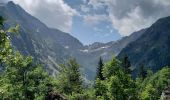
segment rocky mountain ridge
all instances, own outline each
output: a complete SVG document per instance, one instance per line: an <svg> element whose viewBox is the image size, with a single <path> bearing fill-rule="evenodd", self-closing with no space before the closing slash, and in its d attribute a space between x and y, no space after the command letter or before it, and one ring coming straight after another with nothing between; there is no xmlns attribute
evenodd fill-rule
<svg viewBox="0 0 170 100"><path fill-rule="evenodd" d="M39 20L26 12L18 5L17 5L11 1L6 4L1 4L0 9L0 15L6 18L6 22L5 27L9 27L14 26L18 24L21 26L19 36L11 36L13 45L14 48L24 54L27 55L33 56L38 62L42 63L47 67L45 67L49 72L49 73L54 75L54 74L59 72L60 68L59 64L66 62L69 58L73 57L76 58L79 63L82 67L81 68L82 71L89 80L92 80L95 76L97 64L100 56L102 56L104 60L105 61L110 60L113 55L118 55L121 50L128 44L133 41L137 39L142 35L145 30L146 29L136 32L135 32L131 35L123 38L115 42L114 41L107 43L95 43L91 45L87 46L84 46L80 41L69 34L61 31L57 29L53 29L49 28Z"/></svg>

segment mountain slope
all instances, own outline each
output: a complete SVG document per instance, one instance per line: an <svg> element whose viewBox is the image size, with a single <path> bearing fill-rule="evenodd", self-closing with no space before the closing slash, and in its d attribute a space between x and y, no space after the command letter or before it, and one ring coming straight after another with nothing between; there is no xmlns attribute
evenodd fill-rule
<svg viewBox="0 0 170 100"><path fill-rule="evenodd" d="M83 65L85 69L85 72L89 74L86 74L88 79L93 79L95 76L96 71L96 67L100 57L101 56L105 62L111 59L113 55L114 56L117 56L122 49L127 45L132 42L136 40L144 33L146 29L142 29L142 30L132 33L130 36L124 37L121 39L115 42L114 41L106 43L97 43L97 42L91 45L87 46L86 45L84 49L79 50L79 52L75 52L77 53L73 56L76 57L79 62L79 63Z"/></svg>
<svg viewBox="0 0 170 100"><path fill-rule="evenodd" d="M69 58L70 58L70 50L76 49L78 48L82 48L83 46L77 39L66 33L60 31L56 29L51 29L49 28L37 19L25 12L20 6L13 3L14 2L10 2L7 4L1 4L0 9L0 15L5 17L7 20L5 24L5 27L14 26L18 23L21 27L19 36L12 35L11 37L12 39L12 43L15 49L20 51L21 52L26 55L30 55L42 63L49 67L45 67L50 71L51 75L53 72L57 72L59 70L58 65L56 67L56 63L61 63ZM66 46L71 48L65 48Z"/></svg>
<svg viewBox="0 0 170 100"><path fill-rule="evenodd" d="M46 67L50 74L58 73L60 69L59 64L64 62L71 57L72 57L76 58L79 63L82 67L81 69L87 78L91 80L94 79L96 71L97 64L100 56L102 56L104 60L105 61L110 60L113 55L117 55L126 45L133 41L134 41L142 35L145 30L142 30L138 32L133 33L131 36L125 37L120 40L115 42L103 43L95 43L91 45L87 46L85 46L78 40L70 35L70 34L59 31L61 30L53 29L49 28L39 20L26 12L18 5L17 5L12 2L10 2L6 4L0 4L0 15L5 17L7 20L5 25L6 29L8 27L14 26L18 23L21 27L19 36L13 35L11 35L13 47L23 53L23 54L33 56L38 62L43 63Z"/></svg>
<svg viewBox="0 0 170 100"><path fill-rule="evenodd" d="M122 58L125 54L128 55L129 58L132 64L136 68L135 72L135 74L138 69L138 67L142 64L146 65L146 66L151 68L154 72L161 69L163 67L169 65L170 67L170 60L169 62L170 56L170 21L170 17L165 17L167 18L162 18L160 19L144 32L142 36L140 38L126 46L121 52L118 56L118 58Z"/></svg>

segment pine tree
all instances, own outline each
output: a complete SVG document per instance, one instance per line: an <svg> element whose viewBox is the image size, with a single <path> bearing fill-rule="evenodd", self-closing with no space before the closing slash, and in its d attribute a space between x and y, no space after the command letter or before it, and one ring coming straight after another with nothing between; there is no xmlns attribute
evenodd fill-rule
<svg viewBox="0 0 170 100"><path fill-rule="evenodd" d="M79 64L77 63L75 59L71 59L66 63L68 64L62 65L63 69L60 73L58 77L59 83L58 83L60 91L69 95L75 93L81 93L83 89L82 86L83 83L79 68L80 68Z"/></svg>
<svg viewBox="0 0 170 100"><path fill-rule="evenodd" d="M122 65L124 69L126 74L131 74L131 68L130 70L131 64L127 55L125 55L122 62Z"/></svg>
<svg viewBox="0 0 170 100"><path fill-rule="evenodd" d="M139 77L142 78L143 81L147 76L147 71L145 70L145 66L142 64L139 70Z"/></svg>
<svg viewBox="0 0 170 100"><path fill-rule="evenodd" d="M68 76L70 83L71 87L72 85L72 90L77 93L80 93L82 90L82 79L79 68L80 68L79 64L77 63L76 59L70 59L68 63L68 67L69 71Z"/></svg>
<svg viewBox="0 0 170 100"><path fill-rule="evenodd" d="M97 73L96 78L99 78L99 80L104 80L105 79L102 72L103 70L103 66L104 66L102 58L100 57L98 64Z"/></svg>
<svg viewBox="0 0 170 100"><path fill-rule="evenodd" d="M2 27L4 23L5 19L1 16L0 17L0 27Z"/></svg>
<svg viewBox="0 0 170 100"><path fill-rule="evenodd" d="M103 66L104 66L102 58L100 57L98 64L96 75L96 78L94 86L95 90L95 95L98 96L102 96L103 92L102 88L101 90L102 85L101 82L102 80L106 80L105 79L102 72L103 70Z"/></svg>
<svg viewBox="0 0 170 100"><path fill-rule="evenodd" d="M135 84L132 79L130 75L125 73L123 67L121 67L121 62L114 57L113 58L113 59L107 63L106 63L104 68L103 69L103 73L106 78L106 79L102 81L100 80L96 80L95 82L96 88L95 86L95 91L97 98L97 100L99 99L104 100L137 100L135 95Z"/></svg>

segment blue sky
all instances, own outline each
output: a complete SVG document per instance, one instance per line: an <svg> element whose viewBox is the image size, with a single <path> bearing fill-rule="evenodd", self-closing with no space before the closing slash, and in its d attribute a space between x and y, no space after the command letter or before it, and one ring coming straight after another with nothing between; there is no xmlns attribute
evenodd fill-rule
<svg viewBox="0 0 170 100"><path fill-rule="evenodd" d="M72 27L71 34L72 35L77 38L82 42L85 44L90 44L94 42L104 42L115 41L121 38L121 35L112 27L111 23L107 21L102 21L104 22L99 23L96 25L91 25L87 23L85 23L82 17L77 16L73 18L73 23Z"/></svg>
<svg viewBox="0 0 170 100"><path fill-rule="evenodd" d="M75 16L73 19L73 23L71 33L74 37L78 38L82 43L86 44L90 44L94 42L106 42L115 41L121 38L121 36L112 26L110 22L106 20L100 21L97 24L93 25L92 25L89 23L84 22L84 21L83 17L90 14L92 15L99 14L107 14L106 9L103 9L94 11L90 11L86 12L82 11L82 6L86 6L88 1L78 0L64 0L65 2L73 8L77 10L81 15L82 16Z"/></svg>
<svg viewBox="0 0 170 100"><path fill-rule="evenodd" d="M29 13L39 19L49 27L54 28L56 28L64 32L66 32L77 38L84 44L90 44L94 42L104 42L115 41L121 38L122 37L127 36L138 30L148 27L153 24L156 20L162 17L170 16L169 10L170 8L170 0L11 0L13 1L17 4L18 4L23 8ZM11 1L9 0L0 0L1 1Z"/></svg>

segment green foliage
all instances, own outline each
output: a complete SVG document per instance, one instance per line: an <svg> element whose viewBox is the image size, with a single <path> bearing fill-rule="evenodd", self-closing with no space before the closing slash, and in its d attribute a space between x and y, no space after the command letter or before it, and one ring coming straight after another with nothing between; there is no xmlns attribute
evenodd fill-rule
<svg viewBox="0 0 170 100"><path fill-rule="evenodd" d="M164 90L164 88L170 85L170 68L168 67L164 67L164 68L153 75L146 78L141 85L140 90L142 91L138 94L140 95L141 99L146 100L151 100L149 99L155 100L159 99L163 90Z"/></svg>
<svg viewBox="0 0 170 100"><path fill-rule="evenodd" d="M142 66L140 66L139 72L139 76L143 81L147 76L147 70L146 72L145 68L143 64Z"/></svg>
<svg viewBox="0 0 170 100"><path fill-rule="evenodd" d="M11 28L7 30L7 32L12 33L19 33L19 30L20 26L18 25L16 25L16 27Z"/></svg>
<svg viewBox="0 0 170 100"><path fill-rule="evenodd" d="M96 79L95 82L95 95L98 96L107 96L106 93L107 89L106 84L105 82L99 79Z"/></svg>
<svg viewBox="0 0 170 100"><path fill-rule="evenodd" d="M3 62L7 61L7 60L10 55L12 51L12 50L9 37L7 34L7 32L1 29L0 30L0 58L1 62Z"/></svg>
<svg viewBox="0 0 170 100"><path fill-rule="evenodd" d="M111 61L105 64L103 72L106 78L106 80L102 80L96 79L95 84L95 91L97 94L97 99L106 100L157 100L159 99L164 88L170 85L170 69L169 67L165 67L161 70L154 74L149 70L146 72L145 73L144 67L141 67L142 70L140 74L143 76L140 76L134 80L132 79L130 73L129 75L125 69L124 71L124 67L121 66L121 62L114 58ZM146 74L147 72L147 76Z"/></svg>
<svg viewBox="0 0 170 100"><path fill-rule="evenodd" d="M113 75L117 75L121 73L122 73L122 71L121 62L114 57L113 57L111 61L105 64L103 71L104 77L108 78L112 76Z"/></svg>
<svg viewBox="0 0 170 100"><path fill-rule="evenodd" d="M111 94L112 98L115 98L117 100L129 100L137 98L135 96L135 85L131 79L127 76L126 78L121 80L120 77L116 76L112 76L110 82L109 87L109 91Z"/></svg>
<svg viewBox="0 0 170 100"><path fill-rule="evenodd" d="M96 92L98 97L96 98L107 100L132 100L136 98L135 85L135 84L131 78L131 76L125 73L125 70L124 72L122 65L121 67L121 62L119 61L115 58L114 57L111 61L106 64L105 64L103 72L106 78L106 80L101 81L97 79L95 83L96 85Z"/></svg>
<svg viewBox="0 0 170 100"><path fill-rule="evenodd" d="M77 63L75 59L70 59L66 64L61 66L63 67L56 80L48 75L43 69L42 66L38 65L34 63L32 57L27 57L22 55L18 52L14 51L11 46L10 38L6 33L17 33L19 30L19 25L13 28L11 28L5 31L2 28L4 20L1 16L0 19L0 67L4 67L3 71L0 74L0 100L43 100L47 97L50 97L50 92L52 96L56 95L61 96L57 91L67 95L70 100L157 100L160 98L161 94L165 87L170 86L170 67L165 67L161 70L154 74L149 69L146 76L144 68L142 65L139 77L134 80L131 78L130 71L130 62L126 56L122 63L114 57L112 60L105 64L103 64L101 57L98 64L98 68L97 77L94 83L95 85L94 87L85 89L83 87L83 82L82 77L80 73L80 67L78 63Z"/></svg>
<svg viewBox="0 0 170 100"><path fill-rule="evenodd" d="M88 90L83 93L78 93L80 94L76 93L74 93L68 98L71 100L96 100L96 99L93 92L90 91L90 93Z"/></svg>
<svg viewBox="0 0 170 100"><path fill-rule="evenodd" d="M104 80L105 79L102 72L103 70L103 66L104 66L102 58L100 57L98 64L96 77L97 78L101 79L99 80Z"/></svg>
<svg viewBox="0 0 170 100"><path fill-rule="evenodd" d="M158 100L160 98L156 98L156 89L152 86L154 85L148 84L147 85L144 89L144 90L141 94L141 100Z"/></svg>
<svg viewBox="0 0 170 100"><path fill-rule="evenodd" d="M62 65L63 67L63 69L58 76L58 80L59 90L60 91L63 93L70 95L74 93L82 93L83 88L82 87L83 83L79 68L79 66L75 59L70 59L67 63L66 65Z"/></svg>
<svg viewBox="0 0 170 100"><path fill-rule="evenodd" d="M124 67L125 73L130 74L131 72L131 68L130 70L131 64L127 55L125 55L125 57L123 58L122 65L123 69Z"/></svg>
<svg viewBox="0 0 170 100"><path fill-rule="evenodd" d="M48 76L48 75L42 68L41 66L34 64L31 57L25 57L18 52L14 51L13 50L11 46L10 40L8 35L7 34L7 33L12 32L17 32L19 28L19 26L14 27L16 28L11 28L6 31L5 31L1 29L0 32L0 61L1 67L4 66L4 69L0 75L0 97L1 99L20 100L32 100L36 99L41 100L46 97L45 96L48 90L48 88L47 84L53 84L49 82L53 79Z"/></svg>
<svg viewBox="0 0 170 100"><path fill-rule="evenodd" d="M91 87L86 87L88 88L84 89L82 93L74 93L71 95L69 95L69 100L98 100L95 95L95 89Z"/></svg>
<svg viewBox="0 0 170 100"><path fill-rule="evenodd" d="M5 20L1 15L0 17L0 27L2 28L3 25Z"/></svg>
<svg viewBox="0 0 170 100"><path fill-rule="evenodd" d="M3 97L2 98L24 99L25 98L29 99L44 98L45 94L47 91L47 86L45 85L49 84L49 82L50 78L49 78L47 73L45 73L41 66L35 65L32 62L32 58L28 57L24 57L19 53L18 52L14 54L6 65L6 68L2 76L0 86L3 93Z"/></svg>

